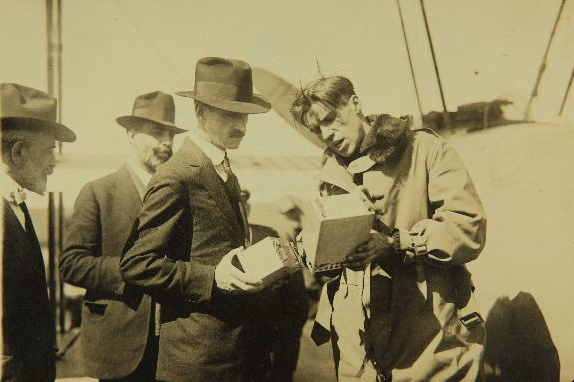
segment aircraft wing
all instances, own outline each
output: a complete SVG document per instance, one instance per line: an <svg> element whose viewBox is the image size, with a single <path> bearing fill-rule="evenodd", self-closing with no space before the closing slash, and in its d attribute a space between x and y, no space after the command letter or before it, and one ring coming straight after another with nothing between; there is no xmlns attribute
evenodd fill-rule
<svg viewBox="0 0 574 382"><path fill-rule="evenodd" d="M300 134L312 143L323 150L328 146L316 135L311 132L305 127L295 122L289 111L298 91L297 87L281 78L268 70L255 67L252 71L254 84L260 94L267 98L276 112L292 127Z"/></svg>

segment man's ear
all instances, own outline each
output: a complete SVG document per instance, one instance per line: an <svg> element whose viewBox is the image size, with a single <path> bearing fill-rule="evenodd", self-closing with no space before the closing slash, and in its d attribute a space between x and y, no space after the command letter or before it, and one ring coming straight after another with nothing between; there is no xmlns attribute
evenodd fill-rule
<svg viewBox="0 0 574 382"><path fill-rule="evenodd" d="M205 110L202 104L198 102L195 102L194 104L195 112L197 119L203 119L204 115L204 110Z"/></svg>
<svg viewBox="0 0 574 382"><path fill-rule="evenodd" d="M129 139L131 139L135 136L136 132L135 129L131 128L132 129L128 129L127 128L126 133Z"/></svg>
<svg viewBox="0 0 574 382"><path fill-rule="evenodd" d="M351 96L349 100L349 104L353 105L353 107L354 111L358 114L362 112L362 104L358 96L354 94L354 95Z"/></svg>
<svg viewBox="0 0 574 382"><path fill-rule="evenodd" d="M21 165L25 160L26 149L24 141L17 141L12 147L10 151L10 154L12 162L17 166Z"/></svg>

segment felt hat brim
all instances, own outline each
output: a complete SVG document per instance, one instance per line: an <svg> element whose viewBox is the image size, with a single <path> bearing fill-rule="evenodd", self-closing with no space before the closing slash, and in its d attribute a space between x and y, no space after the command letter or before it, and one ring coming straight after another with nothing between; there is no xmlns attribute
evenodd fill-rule
<svg viewBox="0 0 574 382"><path fill-rule="evenodd" d="M62 142L74 142L77 138L75 133L71 129L60 123L47 119L38 117L26 116L10 116L1 118L3 128L10 128L10 126L24 125L29 128L35 128L47 130L51 130L54 135L54 140Z"/></svg>
<svg viewBox="0 0 574 382"><path fill-rule="evenodd" d="M137 129L143 123L148 122L152 122L162 126L162 127L174 130L176 134L182 133L188 131L178 127L172 123L169 122L143 117L128 115L130 116L123 116L116 118L116 122L122 126L127 129L132 128Z"/></svg>
<svg viewBox="0 0 574 382"><path fill-rule="evenodd" d="M254 94L251 97L247 102L237 101L204 95L196 95L194 91L181 91L174 93L180 96L192 98L198 101L219 109L238 113L251 114L256 114L268 112L271 108L271 104L261 96Z"/></svg>

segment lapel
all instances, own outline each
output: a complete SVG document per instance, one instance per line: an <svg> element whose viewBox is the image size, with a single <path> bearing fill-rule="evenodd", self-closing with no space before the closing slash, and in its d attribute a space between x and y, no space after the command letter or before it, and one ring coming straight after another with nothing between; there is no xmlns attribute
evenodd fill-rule
<svg viewBox="0 0 574 382"><path fill-rule="evenodd" d="M353 177L350 173L346 171L344 167L338 164L335 158L331 157L327 159L319 173L318 177L320 181L334 185L348 192L351 192L357 187L353 181Z"/></svg>
<svg viewBox="0 0 574 382"><path fill-rule="evenodd" d="M122 220L134 222L138 216L141 209L143 196L142 193L145 193L145 187L136 174L131 175L131 170L127 164L124 164L117 172L117 177L113 195L115 199L114 204L120 207L116 213L120 213ZM123 228L126 231L121 233L127 237L131 231L133 225L129 224L125 224ZM139 190L136 182L139 182L140 185Z"/></svg>
<svg viewBox="0 0 574 382"><path fill-rule="evenodd" d="M4 211L4 221L6 224L6 229L12 231L11 233L15 235L23 236L27 236L25 229L20 222L18 218L14 212L9 202L3 197Z"/></svg>
<svg viewBox="0 0 574 382"><path fill-rule="evenodd" d="M243 237L243 228L238 218L228 197L221 179L217 173L213 164L209 158L202 152L200 148L196 145L187 137L182 144L180 149L186 161L192 166L197 167L199 171L198 176L194 181L204 187L209 193L216 203L218 207L223 213L227 221L231 226L233 231L239 239Z"/></svg>
<svg viewBox="0 0 574 382"><path fill-rule="evenodd" d="M124 180L124 179L129 183L130 183L127 178L131 179L131 184L134 186L135 190L139 196L140 200L143 200L146 191L147 185L145 185L129 164L125 163L118 171L118 175ZM130 188L130 195L133 190L128 186L125 188Z"/></svg>
<svg viewBox="0 0 574 382"><path fill-rule="evenodd" d="M243 227L244 237L245 249L251 245L251 231L249 228L246 210L245 206L241 197L241 190L238 181L237 177L233 173L232 179L234 186L235 191L238 197L238 205L241 216L241 222Z"/></svg>
<svg viewBox="0 0 574 382"><path fill-rule="evenodd" d="M15 244L11 247L15 249L19 247L24 249L21 251L15 251L9 254L5 253L4 256L8 255L17 256L27 263L37 267L43 274L44 270L44 264L41 249L37 237L34 240L30 238L18 219L9 203L6 199L2 198L4 202L4 222L5 238L15 243L21 243L20 245Z"/></svg>

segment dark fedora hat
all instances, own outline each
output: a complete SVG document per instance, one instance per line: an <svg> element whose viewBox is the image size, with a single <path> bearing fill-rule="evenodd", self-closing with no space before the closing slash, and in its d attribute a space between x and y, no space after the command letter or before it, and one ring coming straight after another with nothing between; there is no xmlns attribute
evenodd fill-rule
<svg viewBox="0 0 574 382"><path fill-rule="evenodd" d="M138 96L135 100L133 108L132 115L119 117L116 119L117 123L126 128L136 128L141 126L142 122L152 122L166 128L173 129L177 135L188 130L180 128L174 125L175 117L175 106L172 96L159 91L149 93Z"/></svg>
<svg viewBox="0 0 574 382"><path fill-rule="evenodd" d="M188 91L176 92L177 95L189 97L211 106L228 111L249 114L263 113L269 111L271 106L267 100L260 96L253 93L252 74L251 67L245 62L240 60L215 57L207 57L199 60L196 65L194 91Z"/></svg>
<svg viewBox="0 0 574 382"><path fill-rule="evenodd" d="M57 99L39 90L25 86L13 83L2 83L0 86L0 108L1 124L2 130L13 130L24 127L36 129L40 129L53 132L55 140L63 142L72 142L76 140L76 134L70 129L62 124L57 122Z"/></svg>

